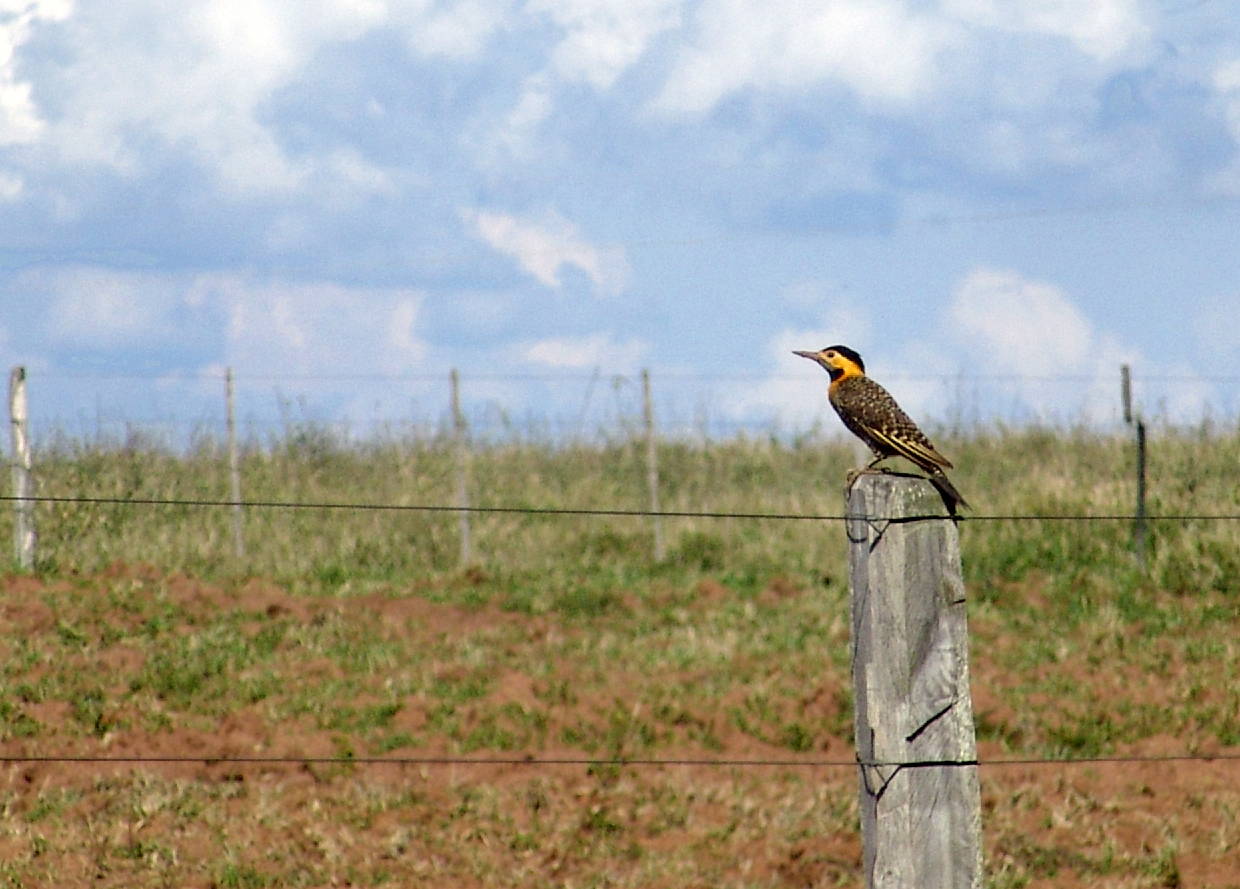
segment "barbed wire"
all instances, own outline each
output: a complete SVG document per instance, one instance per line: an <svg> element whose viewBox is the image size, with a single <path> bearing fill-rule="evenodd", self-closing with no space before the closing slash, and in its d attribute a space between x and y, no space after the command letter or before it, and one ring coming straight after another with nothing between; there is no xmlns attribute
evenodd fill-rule
<svg viewBox="0 0 1240 889"><path fill-rule="evenodd" d="M271 382L288 381L311 382L416 382L447 383L452 369L442 371L415 373L314 373L278 374L233 372L234 382ZM939 373L935 374L896 372L883 375L883 379L917 382L1038 382L1092 383L1112 379L1110 374ZM194 383L206 380L224 381L226 372L214 370L190 374L178 371L158 372L98 371L83 372L63 371L38 372L37 378L47 380L128 380ZM624 371L561 373L459 373L460 382L544 382L637 381L640 371ZM651 370L652 380L677 382L791 382L817 379L814 374L702 372ZM1134 374L1131 378L1133 383L1195 382L1240 383L1240 374L1204 375L1181 374L1145 376Z"/></svg>
<svg viewBox="0 0 1240 889"><path fill-rule="evenodd" d="M200 508L230 508L375 511L528 515L533 516L673 518L796 521L862 521L897 524L950 519L960 522L1040 521L1131 522L1139 518L1134 514L1066 515L1014 514L948 515L936 514L892 517L830 513L778 513L640 509L577 507L482 506L471 505L354 503L337 501L302 502L211 499L172 499L41 495L28 497L0 494L0 502ZM1143 515L1146 522L1240 521L1239 513Z"/></svg>
<svg viewBox="0 0 1240 889"><path fill-rule="evenodd" d="M533 756L481 757L426 756L422 757L354 756L307 756L117 755L70 755L0 754L0 763L97 764L309 765L346 766L398 765L403 766L502 766L547 767L559 766L769 768L848 768L852 767L909 769L975 767L983 768L1018 766L1028 767L1197 763L1240 763L1240 753L1220 753L1206 754L1128 755L1122 754L1087 757L1024 757L991 759L891 761L880 760L771 758L751 759L678 757L664 758L639 758L582 756L540 757Z"/></svg>

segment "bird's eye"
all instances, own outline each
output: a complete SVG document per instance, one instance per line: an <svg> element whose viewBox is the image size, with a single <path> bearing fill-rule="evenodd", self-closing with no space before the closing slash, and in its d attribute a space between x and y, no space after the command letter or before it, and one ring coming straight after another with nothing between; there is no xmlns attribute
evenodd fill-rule
<svg viewBox="0 0 1240 889"><path fill-rule="evenodd" d="M827 352L825 357L829 358L827 359L832 359L836 357L836 353L832 350Z"/></svg>

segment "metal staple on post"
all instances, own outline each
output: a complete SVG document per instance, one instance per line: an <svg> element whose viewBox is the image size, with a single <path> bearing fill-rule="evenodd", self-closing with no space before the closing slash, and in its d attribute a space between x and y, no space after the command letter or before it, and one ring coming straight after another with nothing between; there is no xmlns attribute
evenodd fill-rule
<svg viewBox="0 0 1240 889"><path fill-rule="evenodd" d="M450 375L451 393L451 407L453 420L454 442L456 453L456 498L459 511L460 541L460 562L463 567L468 566L472 560L472 556L467 479L467 454L465 421L460 407L459 376L457 369L453 368Z"/></svg>
<svg viewBox="0 0 1240 889"><path fill-rule="evenodd" d="M28 424L28 405L26 391L26 369L22 366L15 366L11 371L9 385L9 406L12 450L11 467L14 502L14 539L16 564L21 570L30 571L34 569L37 537L34 520L32 461Z"/></svg>
<svg viewBox="0 0 1240 889"><path fill-rule="evenodd" d="M659 484L652 396L649 369L642 369L643 413L646 444L647 476L653 524L654 546L654 558L656 562L661 562L666 558L662 533L659 498Z"/></svg>
<svg viewBox="0 0 1240 889"><path fill-rule="evenodd" d="M233 505L234 556L239 560L244 556L243 518L241 501L240 464L236 432L233 371L230 366L226 371L226 419L229 457L231 498Z"/></svg>
<svg viewBox="0 0 1240 889"><path fill-rule="evenodd" d="M861 474L849 490L846 517L850 546L852 657L864 877L866 889L980 889L983 883L980 795L975 734L969 683L967 616L957 528L932 485L926 479L897 475Z"/></svg>

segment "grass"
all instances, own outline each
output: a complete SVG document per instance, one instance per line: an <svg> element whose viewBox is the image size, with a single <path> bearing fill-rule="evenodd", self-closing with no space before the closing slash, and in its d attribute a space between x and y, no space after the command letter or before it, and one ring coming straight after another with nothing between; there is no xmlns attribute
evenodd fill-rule
<svg viewBox="0 0 1240 889"><path fill-rule="evenodd" d="M475 565L459 567L456 515L344 510L247 510L245 559L233 559L230 510L182 507L40 504L37 577L8 576L0 597L11 632L0 640L0 746L46 755L135 751L311 756L591 755L604 763L627 757L851 758L845 535L835 522L665 518L669 558L655 564L651 528L643 518L474 516ZM416 769L345 764L306 767L187 766L157 770L11 769L0 825L0 885L39 885L72 872L93 885L320 885L325 883L504 885L855 885L858 851L851 771L642 771L613 764L533 771ZM979 737L990 756L1081 757L1128 751L1212 751L1240 743L1239 522L1154 522L1145 574L1135 570L1128 522L970 521L962 524ZM1066 873L1116 886L1171 885L1201 862L1240 867L1240 800L1206 783L1192 808L1149 775L1155 798L1101 770L1092 776L994 779L986 785L988 866L993 886L1035 886ZM940 441L959 467L954 479L982 515L1116 515L1132 510L1131 444L1082 431L995 431ZM664 442L659 451L665 510L840 514L843 476L857 456L845 443L741 439L698 446ZM341 446L310 430L244 458L244 497L255 501L450 504L455 462L447 443L434 440ZM645 505L644 452L632 443L556 447L518 442L479 449L471 458L471 500L480 505L640 509ZM37 455L40 494L182 499L226 499L225 457L209 444L185 456L147 448L89 448L60 444ZM1153 514L1237 513L1240 436L1171 430L1150 440L1150 501ZM1134 817L1121 838L1108 826L1165 799L1186 815ZM1201 837L1183 834L1199 817Z"/></svg>
<svg viewBox="0 0 1240 889"><path fill-rule="evenodd" d="M817 523L716 519L665 519L670 555L663 564L652 564L651 526L641 518L475 515L471 520L478 569L460 583L458 527L455 514L251 507L245 517L246 556L238 562L232 555L231 510L218 508L104 504L50 504L38 508L40 574L94 573L116 562L149 564L203 578L263 576L300 591L347 595L388 586L454 578L439 594L479 606L500 592L512 610L598 616L623 604L616 590L708 574L749 595L758 593L772 574L782 573L803 583L839 582L845 573L842 537ZM1145 588L1180 594L1240 592L1240 522L1156 521L1151 525L1148 573L1138 576L1131 556L1131 524L1122 521L1048 522L977 522L964 526L967 577L984 599L1035 571L1049 578L1054 604L1070 618L1087 616L1119 595L1132 608ZM1034 430L983 432L942 442L960 467L955 477L982 515L1129 515L1134 507L1131 442L1078 430ZM295 432L272 448L248 450L243 461L243 493L248 501L417 505L453 504L455 459L448 442L436 439L336 445L327 432L311 428ZM667 511L838 514L842 511L841 479L856 457L846 443L741 439L704 445L666 442L659 449L662 504ZM641 509L646 505L644 454L635 443L562 446L515 442L480 448L470 458L471 502L478 506ZM226 459L211 441L184 456L138 446L104 449L61 442L38 454L38 491L43 495L215 501L228 497ZM1150 440L1150 513L1207 515L1240 511L1240 489L1234 483L1240 436L1204 431L1168 431Z"/></svg>

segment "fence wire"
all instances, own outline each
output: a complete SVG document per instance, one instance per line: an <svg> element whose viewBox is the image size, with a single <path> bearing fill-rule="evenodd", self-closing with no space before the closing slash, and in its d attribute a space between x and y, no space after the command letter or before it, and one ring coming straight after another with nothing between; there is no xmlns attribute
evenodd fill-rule
<svg viewBox="0 0 1240 889"><path fill-rule="evenodd" d="M217 499L184 499L59 496L38 496L25 498L12 495L0 495L0 502L41 503L67 505L96 505L205 508L281 509L304 510L500 514L552 517L623 517L843 522L860 520L898 524L929 520L951 520L962 523L975 522L1133 522L1139 518L1148 522L1240 521L1240 514L1166 514L1158 515L1112 514L1083 515L1039 514L980 514L949 516L938 514L892 517L818 513L761 513L593 508L411 504L357 503L337 501L308 502L290 501L257 501Z"/></svg>
<svg viewBox="0 0 1240 889"><path fill-rule="evenodd" d="M1147 755L1114 755L1070 758L1032 757L991 759L902 761L864 761L856 759L801 759L779 758L747 759L681 758L536 757L531 755L508 757L468 757L428 756L424 757L304 756L120 755L65 755L61 756L9 754L0 755L1 764L71 763L75 764L274 765L371 766L487 766L538 767L571 766L599 767L830 768L888 768L911 769L969 767L988 768L1011 767L1086 766L1113 764L1240 763L1240 754L1216 753L1211 754Z"/></svg>

